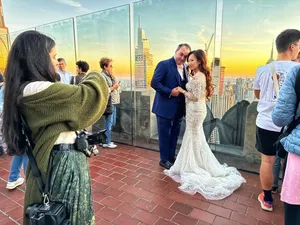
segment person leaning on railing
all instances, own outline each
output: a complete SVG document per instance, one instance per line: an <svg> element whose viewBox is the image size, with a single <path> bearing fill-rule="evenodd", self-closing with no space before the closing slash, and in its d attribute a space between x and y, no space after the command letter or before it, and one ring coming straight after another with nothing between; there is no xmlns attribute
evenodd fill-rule
<svg viewBox="0 0 300 225"><path fill-rule="evenodd" d="M88 161L84 153L77 151L74 144L77 137L75 132L89 126L97 121L102 115L107 105L108 93L108 87L104 78L98 73L92 72L78 85L71 85L58 82L59 78L56 72L57 65L55 43L52 39L36 31L26 31L16 38L10 50L6 71L6 83L4 101L3 132L9 155L24 154L24 146L19 145L18 139L22 136L20 126L21 122L20 113L22 113L31 131L34 145L33 154L45 184L47 169L51 169L49 187L50 201L61 203L66 207L71 224L89 225L95 224ZM33 203L42 204L42 195L32 172L32 167L28 167L26 174L26 186L24 211ZM24 215L24 224L29 225L29 219ZM48 168L50 158L52 162L52 166Z"/></svg>

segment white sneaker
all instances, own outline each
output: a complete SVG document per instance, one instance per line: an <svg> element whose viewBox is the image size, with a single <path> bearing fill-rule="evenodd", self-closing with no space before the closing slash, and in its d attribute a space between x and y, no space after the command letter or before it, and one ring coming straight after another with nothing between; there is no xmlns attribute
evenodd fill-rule
<svg viewBox="0 0 300 225"><path fill-rule="evenodd" d="M107 148L111 148L112 149L117 147L117 145L116 145L112 142L108 144L103 144L103 146L101 147Z"/></svg>
<svg viewBox="0 0 300 225"><path fill-rule="evenodd" d="M104 145L105 146L109 145L107 144L100 143L99 145L102 146ZM114 142L111 142L111 144L114 144Z"/></svg>
<svg viewBox="0 0 300 225"><path fill-rule="evenodd" d="M14 189L19 186L23 184L24 182L24 178L18 178L16 181L12 182L8 182L6 186L6 188L10 190Z"/></svg>

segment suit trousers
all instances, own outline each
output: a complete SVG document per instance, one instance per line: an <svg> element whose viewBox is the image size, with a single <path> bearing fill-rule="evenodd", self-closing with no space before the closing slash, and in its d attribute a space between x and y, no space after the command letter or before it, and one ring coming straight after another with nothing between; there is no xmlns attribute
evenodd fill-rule
<svg viewBox="0 0 300 225"><path fill-rule="evenodd" d="M164 163L171 160L172 161L174 160L178 138L182 121L182 117L171 119L164 118L157 115L157 122L159 141L160 158Z"/></svg>

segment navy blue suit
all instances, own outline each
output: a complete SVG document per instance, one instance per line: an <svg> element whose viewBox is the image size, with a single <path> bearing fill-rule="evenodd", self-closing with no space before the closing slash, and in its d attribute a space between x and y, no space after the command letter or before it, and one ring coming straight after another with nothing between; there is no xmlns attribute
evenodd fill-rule
<svg viewBox="0 0 300 225"><path fill-rule="evenodd" d="M155 70L151 83L151 87L155 89L156 93L153 105L152 111L157 117L157 125L158 129L159 141L160 157L163 162L172 161L174 160L177 142L180 131L181 121L182 123L182 118L185 114L185 97L181 94L177 97L171 96L171 92L173 88L180 86L184 89L187 82L187 74L185 66L184 69L184 78L183 81L178 71L176 63L174 57L170 58L170 59L159 62Z"/></svg>

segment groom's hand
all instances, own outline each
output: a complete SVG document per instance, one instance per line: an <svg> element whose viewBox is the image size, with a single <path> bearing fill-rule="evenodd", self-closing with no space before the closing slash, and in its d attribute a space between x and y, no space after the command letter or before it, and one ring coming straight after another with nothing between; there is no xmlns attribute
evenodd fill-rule
<svg viewBox="0 0 300 225"><path fill-rule="evenodd" d="M177 86L176 88L173 88L171 94L171 96L173 96L177 97L180 93L178 90Z"/></svg>

